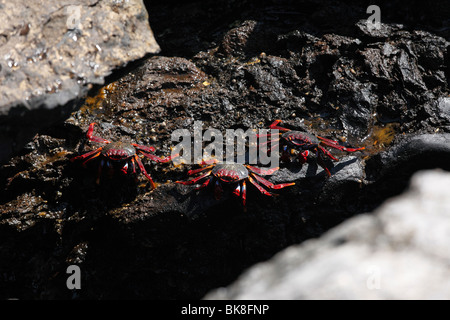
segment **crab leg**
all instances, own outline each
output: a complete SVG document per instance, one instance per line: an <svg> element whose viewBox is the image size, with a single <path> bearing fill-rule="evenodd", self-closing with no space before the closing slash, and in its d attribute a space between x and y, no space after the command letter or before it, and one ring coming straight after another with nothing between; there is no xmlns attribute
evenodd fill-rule
<svg viewBox="0 0 450 320"><path fill-rule="evenodd" d="M325 154L328 155L329 153L328 151L324 149L319 146L316 153L317 157L317 163L325 170L327 175L328 175L330 178L331 174L324 161L323 156L321 152L327 151L326 152ZM334 161L334 159L338 160L332 156L331 157ZM329 157L331 155L330 153Z"/></svg>
<svg viewBox="0 0 450 320"><path fill-rule="evenodd" d="M185 181L176 181L176 183L179 183L185 185L191 185L196 183L200 180L206 177L211 174L212 170L209 170L209 171L191 180Z"/></svg>
<svg viewBox="0 0 450 320"><path fill-rule="evenodd" d="M241 196L241 185L239 182L236 187L233 191L233 194L238 197Z"/></svg>
<svg viewBox="0 0 450 320"><path fill-rule="evenodd" d="M246 182L244 181L242 181L241 190L240 189L241 193L241 196L243 207L246 208Z"/></svg>
<svg viewBox="0 0 450 320"><path fill-rule="evenodd" d="M270 134L256 134L256 138L257 136L258 140L260 140L259 138L263 137L267 138L270 137L270 140L267 140L259 143L260 147L261 146L267 145L271 143L278 142L280 139L277 135L273 133L268 133ZM279 133L278 134L279 136Z"/></svg>
<svg viewBox="0 0 450 320"><path fill-rule="evenodd" d="M281 122L283 121L281 120L276 120L268 127L271 129L276 129L284 131L290 131L290 129L284 128L277 125Z"/></svg>
<svg viewBox="0 0 450 320"><path fill-rule="evenodd" d="M207 166L192 170L190 170L188 171L188 175L193 175L197 173L201 172L205 170L210 169L214 167L214 165L209 165L211 166Z"/></svg>
<svg viewBox="0 0 450 320"><path fill-rule="evenodd" d="M91 123L89 127L86 135L89 140L92 141L106 144L110 143L110 141L93 135L93 133L94 127L96 123Z"/></svg>
<svg viewBox="0 0 450 320"><path fill-rule="evenodd" d="M272 152L275 148L279 146L279 140L278 138L278 142L271 146L269 150L270 151Z"/></svg>
<svg viewBox="0 0 450 320"><path fill-rule="evenodd" d="M281 189L285 187L295 185L295 183L287 183L279 184L275 185L269 181L255 174L252 176L261 183L267 187L273 189Z"/></svg>
<svg viewBox="0 0 450 320"><path fill-rule="evenodd" d="M266 152L269 151L273 151L279 144L280 139L276 139L272 140L266 141L258 144L259 148L265 147L267 149L262 149ZM268 145L270 144L271 144L269 148ZM273 145L272 143L273 141Z"/></svg>
<svg viewBox="0 0 450 320"><path fill-rule="evenodd" d="M261 186L249 175L248 178L251 183L262 193L269 196L273 196L273 194L267 191Z"/></svg>
<svg viewBox="0 0 450 320"><path fill-rule="evenodd" d="M321 151L321 154L323 154L327 156L333 160L336 161L337 161L339 160L330 153L330 152L321 146L319 144L318 149L320 153Z"/></svg>
<svg viewBox="0 0 450 320"><path fill-rule="evenodd" d="M366 149L364 148L366 147L356 148L348 148L344 146L340 145L339 145L338 141L336 141L318 136L317 138L321 140L321 144L334 148L340 150L349 152L353 152Z"/></svg>
<svg viewBox="0 0 450 320"><path fill-rule="evenodd" d="M146 152L154 152L156 149L154 147L150 146L145 146L134 143L132 143L133 146Z"/></svg>
<svg viewBox="0 0 450 320"><path fill-rule="evenodd" d="M199 190L204 188L207 187L213 178L212 176L211 178L207 179L202 185L196 188L195 189L195 190Z"/></svg>
<svg viewBox="0 0 450 320"><path fill-rule="evenodd" d="M270 134L256 134L257 139L258 138L263 137L269 137L274 138L276 139L272 139L259 143L263 145L266 144L270 143L272 141L278 141L279 139L280 138L276 137L276 134L272 133L268 133ZM278 134L280 134L279 132Z"/></svg>
<svg viewBox="0 0 450 320"><path fill-rule="evenodd" d="M89 158L83 162L83 165L87 162L100 155L102 147L101 147L97 149L82 155L77 156L70 159L71 162L76 161L74 160Z"/></svg>
<svg viewBox="0 0 450 320"><path fill-rule="evenodd" d="M272 174L279 169L279 167L275 167L270 169L266 169L254 167L249 165L246 165L247 169L251 170L250 171L260 175L270 175Z"/></svg>
<svg viewBox="0 0 450 320"><path fill-rule="evenodd" d="M128 172L128 163L125 163L120 170L122 173L126 175Z"/></svg>
<svg viewBox="0 0 450 320"><path fill-rule="evenodd" d="M141 171L147 178L150 181L152 189L155 189L156 187L156 186L151 177L146 171L144 166L141 161L137 155L135 155L134 158L139 167L139 168Z"/></svg>
<svg viewBox="0 0 450 320"><path fill-rule="evenodd" d="M147 153L141 150L138 151L148 158L156 162L162 163L166 163L170 161L174 158L178 156L179 156L179 154L168 156L170 157L162 158L158 157L158 156Z"/></svg>
<svg viewBox="0 0 450 320"><path fill-rule="evenodd" d="M207 165L216 164L220 161L219 160L215 158L211 158L211 159L204 160L204 159L199 163L197 164L202 165Z"/></svg>
<svg viewBox="0 0 450 320"><path fill-rule="evenodd" d="M279 139L270 140L263 142L259 143L258 147L264 152L267 154L268 152L272 152L276 149L275 148L279 147L279 145L280 139L278 138Z"/></svg>
<svg viewBox="0 0 450 320"><path fill-rule="evenodd" d="M134 175L136 172L136 163L134 158L135 157L131 158L131 161L132 171Z"/></svg>
<svg viewBox="0 0 450 320"><path fill-rule="evenodd" d="M240 182L242 183L238 183L238 184L233 192L234 195L238 197L241 197L243 206L245 209L246 203L246 182L244 181Z"/></svg>
<svg viewBox="0 0 450 320"><path fill-rule="evenodd" d="M296 157L299 158L299 162L302 164L306 163L307 162L307 158L309 154L309 152L310 151L306 150L302 152Z"/></svg>
<svg viewBox="0 0 450 320"><path fill-rule="evenodd" d="M86 160L81 164L84 166L86 166L86 163L92 160L97 157L101 154L101 151L99 151L91 157Z"/></svg>

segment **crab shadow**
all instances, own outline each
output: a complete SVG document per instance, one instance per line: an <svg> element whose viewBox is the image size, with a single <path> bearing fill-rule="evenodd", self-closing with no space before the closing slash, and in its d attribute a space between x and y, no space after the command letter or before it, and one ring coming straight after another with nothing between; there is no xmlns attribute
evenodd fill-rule
<svg viewBox="0 0 450 320"><path fill-rule="evenodd" d="M324 169L320 167L315 159L308 159L306 163L302 164L297 162L284 163L280 165L280 169L269 179L274 183L291 182L307 179L326 181L327 175ZM345 158L338 162L336 162L325 160L325 164L330 171L332 177L338 176L338 177L347 175L349 171L354 170L353 166L358 160L355 156L350 158Z"/></svg>
<svg viewBox="0 0 450 320"><path fill-rule="evenodd" d="M221 210L224 205L232 205L235 211L245 211L243 206L242 206L240 198L232 195L232 188L229 186L223 186L223 193L219 200L214 197L213 185L196 191L196 186L188 186L177 184L167 192L167 193L175 198L180 210L188 219L193 220L209 215L214 214Z"/></svg>
<svg viewBox="0 0 450 320"><path fill-rule="evenodd" d="M61 200L66 202L72 207L74 211L82 211L91 212L96 214L106 212L112 208L119 207L134 200L140 192L139 189L140 179L139 175L130 174L126 175L116 170L109 172L103 172L99 175L98 170L101 159L95 159L83 166L78 162L69 162L64 173L71 181L62 192L63 196ZM147 184L144 188L150 188Z"/></svg>
<svg viewBox="0 0 450 320"><path fill-rule="evenodd" d="M358 160L358 158L356 157L350 157L352 158L342 160L334 163L330 161L332 164L333 165L329 166L330 173L333 175L338 173L342 171L347 171L345 170L349 169L351 164L355 164Z"/></svg>

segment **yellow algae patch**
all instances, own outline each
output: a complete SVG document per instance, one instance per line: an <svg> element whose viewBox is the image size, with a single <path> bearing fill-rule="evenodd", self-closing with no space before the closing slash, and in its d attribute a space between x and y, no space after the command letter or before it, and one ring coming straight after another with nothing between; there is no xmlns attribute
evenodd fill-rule
<svg viewBox="0 0 450 320"><path fill-rule="evenodd" d="M397 133L399 124L395 123L390 123L383 126L377 125L373 126L371 134L365 142L366 152L370 154L378 153L378 152L383 150L390 145L393 141Z"/></svg>
<svg viewBox="0 0 450 320"><path fill-rule="evenodd" d="M83 112L88 111L92 111L96 109L101 109L103 101L107 98L108 95L113 93L117 86L118 85L114 82L110 84L101 88L95 96L90 96L86 97L84 105L79 109Z"/></svg>

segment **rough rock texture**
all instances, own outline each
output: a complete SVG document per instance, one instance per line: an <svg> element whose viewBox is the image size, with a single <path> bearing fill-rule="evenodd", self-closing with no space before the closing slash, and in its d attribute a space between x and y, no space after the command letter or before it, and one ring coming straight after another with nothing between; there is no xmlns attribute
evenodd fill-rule
<svg viewBox="0 0 450 320"><path fill-rule="evenodd" d="M148 299L200 299L213 288L226 286L255 263L267 260L284 248L318 236L354 215L372 211L388 198L399 194L405 189L412 174L424 168L450 169L448 99L448 24L443 15L433 15L417 2L411 12L398 4L382 5L382 34L372 34L364 27L365 7L358 2L314 1L269 1L257 3L204 0L180 4L174 1L146 3L154 31L164 54L138 61L127 72L116 74L108 85L96 91L92 90L81 108L65 120L40 131L13 157L0 167L0 185L3 190L0 201L0 297L37 299L64 298L97 299L139 298ZM173 182L187 179L187 171L196 166L160 164L144 159L144 166L158 184L157 189L151 191L146 177L105 173L96 185L99 157L85 166L71 157L96 149L100 144L86 141L86 130L91 122L96 122L95 134L113 141L122 140L155 146L157 156L167 156L173 144L171 134L177 129L193 130L194 121L203 121L203 129L248 129L267 128L274 119L281 119L285 127L338 140L343 145L367 148L362 152L348 153L330 150L340 160L329 164L332 176L328 179L313 157L305 164L285 163L270 179L274 182L295 181L297 185L277 191L278 196L268 198L249 184L246 213L237 198L227 192L221 201L215 201L211 188L196 192L193 186L184 186ZM82 290L68 290L66 268L72 264L80 265L82 273Z"/></svg>
<svg viewBox="0 0 450 320"><path fill-rule="evenodd" d="M148 24L148 16L142 0L124 1L80 0L78 1L48 1L44 5L37 1L0 1L0 8L0 87L0 162L4 161L14 152L19 151L28 140L41 129L65 119L79 104L93 85L103 85L105 80L114 70L143 57L147 54L159 52L159 47Z"/></svg>
<svg viewBox="0 0 450 320"><path fill-rule="evenodd" d="M205 299L339 299L441 299L448 300L450 296L450 253L448 246L450 239L450 193L448 189L450 182L450 173L440 170L418 172L412 177L409 189L400 196L390 199L374 212L357 216L326 233L321 238L307 241L300 245L292 246L284 250L268 261L255 265L248 270L235 282L227 287L214 290L206 295Z"/></svg>

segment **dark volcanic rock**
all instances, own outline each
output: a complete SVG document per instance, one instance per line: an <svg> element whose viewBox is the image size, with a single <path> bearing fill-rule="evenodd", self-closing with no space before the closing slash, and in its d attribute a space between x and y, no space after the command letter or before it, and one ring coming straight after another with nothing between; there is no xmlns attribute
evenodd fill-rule
<svg viewBox="0 0 450 320"><path fill-rule="evenodd" d="M148 24L148 16L142 1L115 2L88 0L78 1L58 1L44 6L40 3L23 1L1 4L0 17L2 24L0 31L0 106L0 162L4 162L13 152L17 152L41 129L64 120L76 109L93 85L103 85L106 77L115 70L143 57L147 54L159 52L159 47Z"/></svg>
<svg viewBox="0 0 450 320"><path fill-rule="evenodd" d="M434 15L432 27L415 28L409 15L396 15L404 9L390 5L383 19L383 35L366 33L360 21L366 17L365 9L351 1L337 5L331 1L308 2L270 1L255 6L244 1L234 7L222 1L201 1L175 7L160 3L147 3L155 33L165 55L147 58L97 92L93 90L81 108L64 121L40 131L25 146L21 153L12 158L0 168L0 185L4 191L0 200L0 296L7 298L111 298L184 299L201 298L213 288L228 285L245 269L272 256L290 245L321 236L324 232L356 214L370 212L391 196L399 194L407 185L410 176L419 169L440 167L449 171L448 135L450 131L448 112L448 43L445 37L446 22L436 23ZM187 171L196 165L159 164L143 158L144 166L159 186L153 191L143 175L104 174L96 185L100 157L84 165L69 158L99 148L99 143L85 141L89 123L96 122L94 134L112 141L124 140L155 147L157 156L167 156L178 141L172 141L172 133L179 128L193 133L195 123L202 122L203 130L213 128L224 134L227 129L265 129L276 119L281 119L284 127L336 140L348 147L366 147L362 152L347 153L329 149L340 161L328 161L332 175L328 179L313 155L306 164L286 163L269 179L275 183L294 181L297 185L276 191L277 197L265 196L249 183L246 213L237 198L228 192L220 201L215 200L211 188L198 191L174 182L188 179ZM71 264L79 264L83 275L82 291L66 289L66 267ZM413 18L422 14L414 9Z"/></svg>

